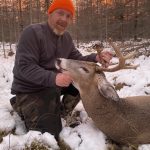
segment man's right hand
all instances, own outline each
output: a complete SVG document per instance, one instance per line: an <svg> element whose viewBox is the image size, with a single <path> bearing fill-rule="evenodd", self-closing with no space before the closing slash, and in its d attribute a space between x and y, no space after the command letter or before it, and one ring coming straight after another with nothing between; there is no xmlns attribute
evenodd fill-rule
<svg viewBox="0 0 150 150"><path fill-rule="evenodd" d="M58 73L56 76L56 85L62 87L67 87L72 83L72 79L70 75L66 73Z"/></svg>

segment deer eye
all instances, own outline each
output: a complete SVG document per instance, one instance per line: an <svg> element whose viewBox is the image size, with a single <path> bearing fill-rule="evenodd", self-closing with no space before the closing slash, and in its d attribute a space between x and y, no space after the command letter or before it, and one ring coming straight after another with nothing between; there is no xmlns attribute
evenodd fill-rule
<svg viewBox="0 0 150 150"><path fill-rule="evenodd" d="M79 67L87 73L89 73L89 70L88 69L84 67Z"/></svg>

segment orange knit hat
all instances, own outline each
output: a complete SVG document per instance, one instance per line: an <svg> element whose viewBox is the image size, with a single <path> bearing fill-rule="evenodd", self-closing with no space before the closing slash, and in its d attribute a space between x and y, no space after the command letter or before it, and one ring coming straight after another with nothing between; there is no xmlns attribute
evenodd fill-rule
<svg viewBox="0 0 150 150"><path fill-rule="evenodd" d="M50 6L48 10L48 14L52 13L54 10L59 9L64 9L70 11L74 17L75 12L75 8L73 4L72 0L53 0L53 1Z"/></svg>

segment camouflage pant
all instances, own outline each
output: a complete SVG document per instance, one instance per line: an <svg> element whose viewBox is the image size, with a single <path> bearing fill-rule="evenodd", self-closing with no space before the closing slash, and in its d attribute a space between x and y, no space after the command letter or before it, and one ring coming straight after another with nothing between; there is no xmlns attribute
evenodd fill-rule
<svg viewBox="0 0 150 150"><path fill-rule="evenodd" d="M70 86L61 90L57 88L48 88L43 90L39 92L27 94L18 94L16 95L16 99L12 98L11 103L14 109L21 117L25 122L25 123L27 130L37 130L43 132L41 133L48 132L52 134L58 139L59 134L62 128L61 119L61 114L63 114L64 115L72 110L80 100L79 92L72 85ZM60 101L60 97L62 93L64 96L61 104Z"/></svg>

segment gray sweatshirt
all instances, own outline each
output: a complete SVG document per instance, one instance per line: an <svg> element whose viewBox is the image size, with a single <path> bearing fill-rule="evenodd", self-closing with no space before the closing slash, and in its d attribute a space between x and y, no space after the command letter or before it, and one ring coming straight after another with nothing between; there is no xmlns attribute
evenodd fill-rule
<svg viewBox="0 0 150 150"><path fill-rule="evenodd" d="M69 33L65 32L62 36L57 36L52 30L49 26L48 23L43 23L39 24L34 24L29 26L25 28L21 35L17 48L16 52L15 63L13 71L14 76L11 91L12 94L25 93L29 93L36 92L48 87L56 87L55 80L57 73L58 73L55 67L55 62L56 58L63 58L74 59L78 60L91 61L95 62L95 60L96 54L92 54L87 56L82 56L80 52L76 49L74 45L71 37Z"/></svg>

